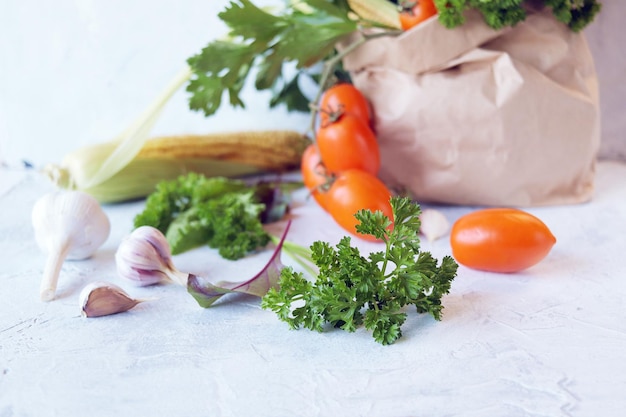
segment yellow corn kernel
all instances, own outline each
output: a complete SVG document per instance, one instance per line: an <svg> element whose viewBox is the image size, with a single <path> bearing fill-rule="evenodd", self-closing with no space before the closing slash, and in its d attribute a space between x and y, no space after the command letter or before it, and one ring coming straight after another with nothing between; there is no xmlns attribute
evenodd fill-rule
<svg viewBox="0 0 626 417"><path fill-rule="evenodd" d="M299 164L301 155L310 141L299 132L284 130L272 131L235 132L222 134L172 136L147 140L137 157L146 158L160 157L165 158L207 158L223 160L249 165L262 169L274 172L292 169Z"/></svg>

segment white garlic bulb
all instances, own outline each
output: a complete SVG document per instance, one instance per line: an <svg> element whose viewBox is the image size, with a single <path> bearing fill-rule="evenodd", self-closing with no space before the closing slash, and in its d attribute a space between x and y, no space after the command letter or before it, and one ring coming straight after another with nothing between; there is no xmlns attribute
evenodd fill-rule
<svg viewBox="0 0 626 417"><path fill-rule="evenodd" d="M95 252L107 239L110 233L110 221L95 198L85 193L78 191L61 190L43 195L34 205L32 211L32 224L34 229L36 242L41 249L48 254L40 289L40 296L43 301L49 301L54 299L61 267L65 260L80 260L92 256Z"/></svg>

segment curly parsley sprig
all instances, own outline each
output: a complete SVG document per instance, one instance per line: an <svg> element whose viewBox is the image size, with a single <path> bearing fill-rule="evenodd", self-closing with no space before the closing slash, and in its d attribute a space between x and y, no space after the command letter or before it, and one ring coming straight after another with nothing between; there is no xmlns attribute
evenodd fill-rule
<svg viewBox="0 0 626 417"><path fill-rule="evenodd" d="M179 254L203 245L218 249L220 256L233 260L239 259L254 251L264 247L273 239L264 228L264 223L275 221L283 215L289 202L288 196L283 194L283 190L288 191L291 186L300 188L300 183L270 183L259 181L255 185L241 180L222 177L206 177L197 173L191 172L172 180L160 182L153 193L148 196L143 211L135 216L133 223L135 228L142 226L151 226L161 231L165 235L173 254Z"/></svg>
<svg viewBox="0 0 626 417"><path fill-rule="evenodd" d="M527 6L544 6L551 9L556 19L565 24L573 31L578 32L588 25L594 18L601 8L601 3L595 0L468 0L433 0L439 12L439 21L448 28L452 28L462 25L465 21L464 12L469 9L474 9L480 12L486 24L495 29L513 26L527 18Z"/></svg>
<svg viewBox="0 0 626 417"><path fill-rule="evenodd" d="M327 324L352 333L362 326L370 331L377 342L386 345L394 343L402 334L401 328L407 317L405 306L413 305L417 313L427 313L440 320L443 307L441 300L443 295L448 293L459 266L450 256L445 256L439 265L430 253L420 251L419 231L421 207L406 197L392 197L391 202L394 215L394 226L390 229L391 221L382 212L360 211L355 215L360 223L357 227L358 232L375 236L385 243L384 251L371 253L368 257L361 255L359 249L352 246L350 237L344 237L334 248L329 243L317 241L311 247L312 258L320 271L313 282L308 280L302 274L286 266L281 272L278 289L272 289L262 298L262 307L273 311L293 329L306 328L322 332Z"/></svg>

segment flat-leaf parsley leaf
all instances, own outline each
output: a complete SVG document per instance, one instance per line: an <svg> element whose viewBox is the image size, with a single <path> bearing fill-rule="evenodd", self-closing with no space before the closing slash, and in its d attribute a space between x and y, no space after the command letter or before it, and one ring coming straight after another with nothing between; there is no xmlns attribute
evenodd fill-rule
<svg viewBox="0 0 626 417"><path fill-rule="evenodd" d="M193 73L186 90L190 93L189 104L191 109L203 111L206 116L214 115L221 105L223 96L227 94L232 107L246 107L240 94L250 75L255 74L254 87L258 90L268 90L272 91L271 107L284 103L289 111L309 111L309 101L299 88L299 80L301 76L309 77L309 71L315 72L314 66L334 53L337 42L357 30L358 24L349 17L345 0L305 0L294 3L276 15L259 7L249 0L233 0L218 16L229 27L228 38L216 40L210 43L199 53L187 59ZM295 75L290 74L295 69Z"/></svg>

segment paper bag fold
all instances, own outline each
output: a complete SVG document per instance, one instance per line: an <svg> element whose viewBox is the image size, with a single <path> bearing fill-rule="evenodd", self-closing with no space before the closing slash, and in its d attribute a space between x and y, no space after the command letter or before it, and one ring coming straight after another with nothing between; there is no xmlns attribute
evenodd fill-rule
<svg viewBox="0 0 626 417"><path fill-rule="evenodd" d="M355 85L372 103L382 159L381 178L392 186L407 189L418 201L454 204L524 206L579 203L591 199L600 135L598 89L593 61L583 35L572 32L546 11L532 14L523 22L510 29L495 31L487 27L477 15L469 14L466 25L452 30L445 28L434 18L400 36L370 40L345 58L344 65L351 73Z"/></svg>

